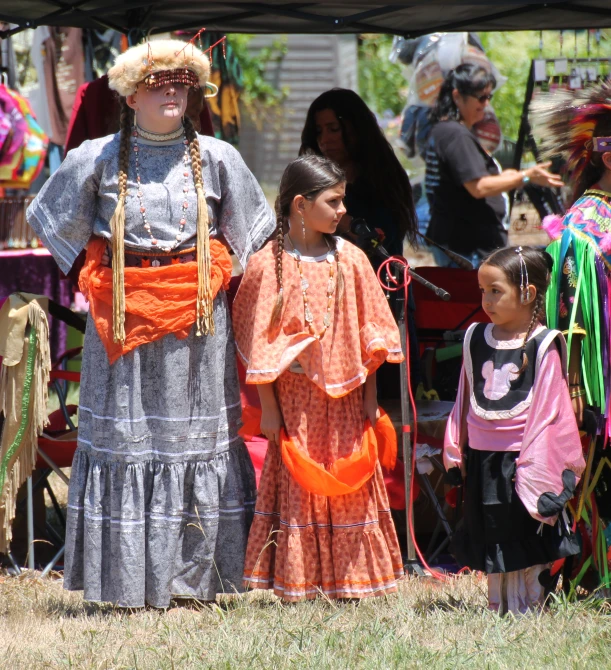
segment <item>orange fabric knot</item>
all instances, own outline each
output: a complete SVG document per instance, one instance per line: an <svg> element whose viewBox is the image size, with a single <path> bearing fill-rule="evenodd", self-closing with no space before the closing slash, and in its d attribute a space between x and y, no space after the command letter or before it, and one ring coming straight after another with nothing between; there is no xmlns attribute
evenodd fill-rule
<svg viewBox="0 0 611 670"><path fill-rule="evenodd" d="M395 468L397 456L397 441L395 429L388 415L380 408L381 414L374 429L368 419L365 423L362 446L350 456L336 460L328 470L322 465L313 460L303 451L297 448L282 428L280 446L283 462L291 475L299 485L310 493L327 496L343 495L355 492L362 487L373 474L377 460L384 467L391 470ZM239 432L244 437L260 434L261 410L247 405L243 413L243 427Z"/></svg>
<svg viewBox="0 0 611 670"><path fill-rule="evenodd" d="M195 321L197 293L197 261L154 267L126 267L124 273L125 295L125 344L113 342L112 315L112 268L103 266L100 262L108 244L103 238L95 238L88 246L86 259L79 278L79 288L90 303L90 312L111 364L121 356L143 344L152 342L172 333L179 339L186 338ZM226 247L216 239L210 239L212 295L216 296L219 291L228 289L232 271L232 262Z"/></svg>

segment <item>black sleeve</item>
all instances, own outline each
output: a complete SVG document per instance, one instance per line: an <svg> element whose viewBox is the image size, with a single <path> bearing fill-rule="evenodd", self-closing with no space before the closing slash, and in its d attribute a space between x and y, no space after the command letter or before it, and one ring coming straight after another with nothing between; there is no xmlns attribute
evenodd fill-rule
<svg viewBox="0 0 611 670"><path fill-rule="evenodd" d="M481 148L477 144L477 139L471 134L469 130L458 124L451 124L440 133L436 140L436 146L438 154L449 170L456 183L461 184L486 176L490 174Z"/></svg>

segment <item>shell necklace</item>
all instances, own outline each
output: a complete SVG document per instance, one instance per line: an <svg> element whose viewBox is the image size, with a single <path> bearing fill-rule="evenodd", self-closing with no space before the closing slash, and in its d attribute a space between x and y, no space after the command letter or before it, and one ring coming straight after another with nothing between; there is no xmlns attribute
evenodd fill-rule
<svg viewBox="0 0 611 670"><path fill-rule="evenodd" d="M188 207L189 178L192 177L192 168L190 160L189 147L189 141L185 138L183 141L184 148L183 165L184 163L183 176L184 181L183 188L183 198L177 235L174 242L170 245L166 244L160 244L151 231L151 227L146 215L146 207L144 204L141 182L139 156L140 148L138 144L138 136L140 135L146 139L146 136L137 125L132 132L134 138L133 149L135 156L135 166L137 186L137 192L144 229L148 234L154 247L158 247L162 252L170 252L177 248L182 240L182 236L186 223L186 211ZM181 128L179 134L173 139L177 139L180 135L184 135L184 128Z"/></svg>
<svg viewBox="0 0 611 670"><path fill-rule="evenodd" d="M337 251L334 255L327 239L325 238L329 252L326 257L326 261L329 265L329 276L327 286L327 309L323 321L323 329L317 334L314 324L314 318L308 303L307 291L309 287L309 281L303 276L302 259L301 254L294 244L288 232L287 235L293 249L295 259L300 277L302 295L304 307L304 318L311 335L317 340L321 340L324 336L331 323L331 311L336 282L334 280L335 271L333 263L336 259Z"/></svg>

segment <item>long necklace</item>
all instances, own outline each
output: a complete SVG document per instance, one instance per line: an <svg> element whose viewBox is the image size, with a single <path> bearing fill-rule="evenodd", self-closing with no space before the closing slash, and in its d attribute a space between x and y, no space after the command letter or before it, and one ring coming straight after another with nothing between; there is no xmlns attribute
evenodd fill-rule
<svg viewBox="0 0 611 670"><path fill-rule="evenodd" d="M336 283L334 279L335 272L333 263L335 259L334 255L328 242L325 238L329 251L325 259L329 265L329 276L327 286L327 309L323 321L323 328L318 334L314 326L314 318L309 305L307 294L309 283L303 274L301 254L294 244L288 232L287 235L293 249L301 283L301 288L304 307L304 317L311 335L313 335L316 339L321 340L324 336L331 323L331 312L334 292Z"/></svg>
<svg viewBox="0 0 611 670"><path fill-rule="evenodd" d="M133 148L135 156L135 161L137 188L137 196L139 201L141 214L144 228L151 239L152 246L158 246L163 252L170 252L178 247L182 240L182 236L186 223L186 211L188 207L189 178L192 176L190 168L189 142L186 138L183 140L184 150L183 162L184 166L183 175L184 182L183 189L183 200L182 204L178 230L175 240L172 245L164 245L159 243L152 233L150 224L146 215L146 207L144 203L141 182L139 156L140 148L138 144L138 137L141 132L140 128L135 128L133 132L134 141ZM181 134L184 134L184 129L181 127Z"/></svg>

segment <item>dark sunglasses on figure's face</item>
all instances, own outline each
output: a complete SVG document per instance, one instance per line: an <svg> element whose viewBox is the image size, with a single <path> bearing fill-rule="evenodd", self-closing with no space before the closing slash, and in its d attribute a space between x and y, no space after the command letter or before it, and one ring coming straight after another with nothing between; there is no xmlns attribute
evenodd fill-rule
<svg viewBox="0 0 611 670"><path fill-rule="evenodd" d="M480 95L473 94L470 94L469 97L472 97L478 100L480 104L485 104L486 101L491 101L493 97L492 93L488 94Z"/></svg>

